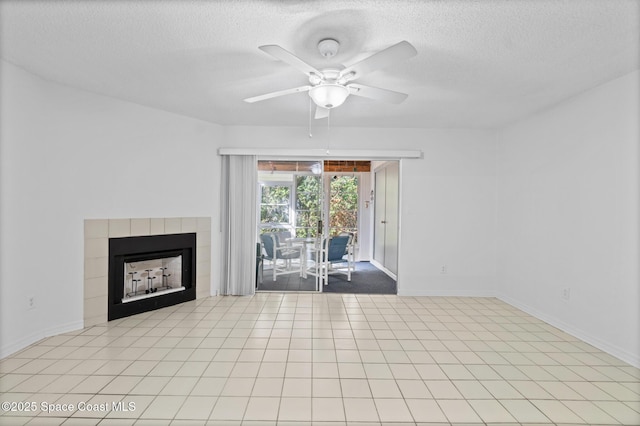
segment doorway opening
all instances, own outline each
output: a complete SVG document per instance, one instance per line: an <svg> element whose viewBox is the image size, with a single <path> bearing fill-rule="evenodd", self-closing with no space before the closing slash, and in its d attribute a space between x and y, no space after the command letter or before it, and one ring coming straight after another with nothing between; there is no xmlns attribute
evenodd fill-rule
<svg viewBox="0 0 640 426"><path fill-rule="evenodd" d="M320 291L350 293L397 294L396 277L374 263L374 173L372 165L380 166L380 162L344 160L288 160L260 159L258 163L258 205L256 291ZM344 253L337 260L335 251L339 244L345 244Z"/></svg>

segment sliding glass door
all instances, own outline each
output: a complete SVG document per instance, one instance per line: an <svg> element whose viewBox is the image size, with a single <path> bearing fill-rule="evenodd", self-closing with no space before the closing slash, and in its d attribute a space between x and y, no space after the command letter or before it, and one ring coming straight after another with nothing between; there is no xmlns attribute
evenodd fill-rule
<svg viewBox="0 0 640 426"><path fill-rule="evenodd" d="M257 248L262 261L258 276L257 289L267 291L324 291L320 282L316 260L325 236L349 236L344 258L350 272L355 270L355 260L359 259L361 243L365 250L363 257L368 261L371 241L370 229L372 216L371 195L362 193L360 186L364 183L364 187L370 190L370 161L315 161L311 160L289 161L263 159L258 161L258 215L257 234L261 247ZM323 265L328 274L340 274L345 268L338 259L326 259L332 266ZM330 283L327 274L321 278ZM344 240L336 239L336 245ZM363 214L365 220L360 224Z"/></svg>
<svg viewBox="0 0 640 426"><path fill-rule="evenodd" d="M258 160L258 181L259 207L258 240L262 246L258 248L261 263L257 272L257 289L267 291L322 291L314 274L315 263L314 252L324 234L323 161L306 161Z"/></svg>

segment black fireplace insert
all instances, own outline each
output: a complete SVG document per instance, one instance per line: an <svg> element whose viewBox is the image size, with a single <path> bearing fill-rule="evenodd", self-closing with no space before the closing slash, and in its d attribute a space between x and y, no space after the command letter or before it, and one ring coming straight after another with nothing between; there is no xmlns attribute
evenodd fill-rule
<svg viewBox="0 0 640 426"><path fill-rule="evenodd" d="M108 312L108 321L193 300L196 296L196 233L182 233L176 234L114 238L109 238Z"/></svg>

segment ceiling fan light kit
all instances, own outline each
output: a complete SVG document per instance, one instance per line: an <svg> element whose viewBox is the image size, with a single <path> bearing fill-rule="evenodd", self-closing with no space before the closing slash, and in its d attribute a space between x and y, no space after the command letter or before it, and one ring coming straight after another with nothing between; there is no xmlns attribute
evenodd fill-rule
<svg viewBox="0 0 640 426"><path fill-rule="evenodd" d="M309 91L309 95L316 105L324 108L331 109L342 105L350 94L350 92L348 88L342 85L335 83L325 83L312 87Z"/></svg>
<svg viewBox="0 0 640 426"><path fill-rule="evenodd" d="M317 69L278 45L261 45L259 49L276 58L283 61L307 75L310 85L291 89L282 90L244 99L245 102L251 103L303 91L307 91L317 107L315 118L328 118L328 111L343 104L350 94L397 104L403 102L408 95L390 90L350 83L370 72L386 67L415 56L418 52L408 41L402 41L347 67ZM321 40L318 44L319 53L325 58L332 58L337 54L340 44L334 39L329 38Z"/></svg>

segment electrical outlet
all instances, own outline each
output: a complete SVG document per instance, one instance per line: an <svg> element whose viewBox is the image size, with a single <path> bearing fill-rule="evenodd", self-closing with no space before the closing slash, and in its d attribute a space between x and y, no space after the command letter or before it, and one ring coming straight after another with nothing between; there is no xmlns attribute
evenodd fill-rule
<svg viewBox="0 0 640 426"><path fill-rule="evenodd" d="M440 273L442 274L446 274L447 272L447 266L448 265L444 264L441 266Z"/></svg>
<svg viewBox="0 0 640 426"><path fill-rule="evenodd" d="M28 296L27 299L27 306L29 310L36 308L35 307L35 296Z"/></svg>
<svg viewBox="0 0 640 426"><path fill-rule="evenodd" d="M564 288L562 289L562 293L561 295L562 299L567 300L567 301L570 300L570 288Z"/></svg>

